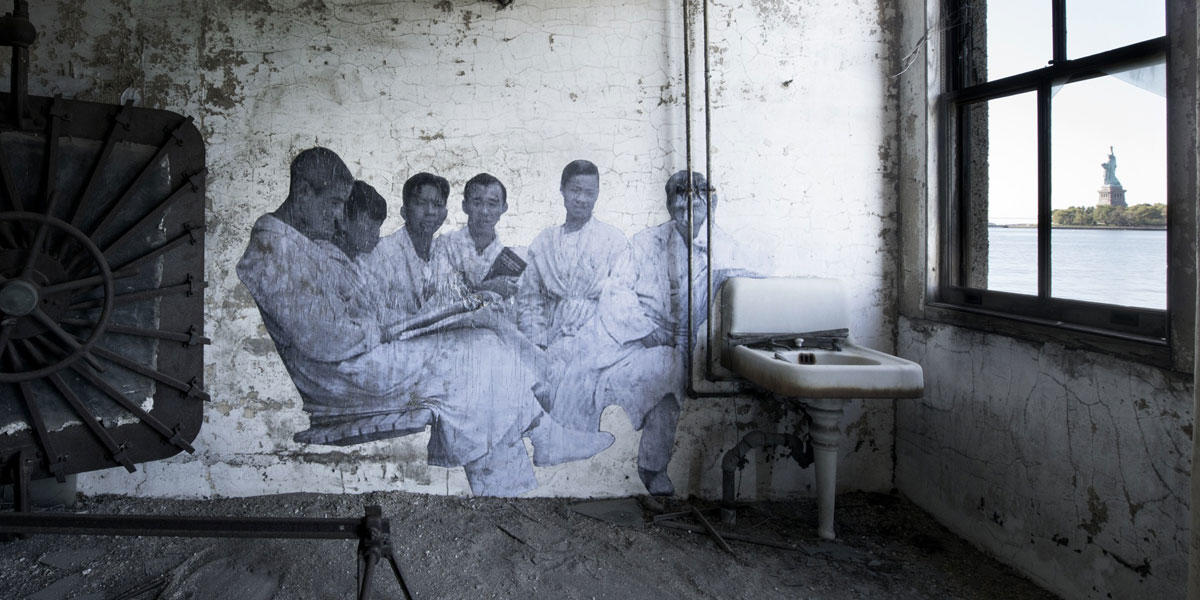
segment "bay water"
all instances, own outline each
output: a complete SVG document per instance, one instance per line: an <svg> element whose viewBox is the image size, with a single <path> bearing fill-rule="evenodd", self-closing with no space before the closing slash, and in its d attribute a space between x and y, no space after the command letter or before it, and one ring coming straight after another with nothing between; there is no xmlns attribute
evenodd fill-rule
<svg viewBox="0 0 1200 600"><path fill-rule="evenodd" d="M1167 246L1165 230L1092 229L1075 229L1053 228L1051 235L1051 283L1052 297L1145 308L1166 309ZM988 289L1037 295L1037 229L1033 227L994 227L989 227Z"/></svg>

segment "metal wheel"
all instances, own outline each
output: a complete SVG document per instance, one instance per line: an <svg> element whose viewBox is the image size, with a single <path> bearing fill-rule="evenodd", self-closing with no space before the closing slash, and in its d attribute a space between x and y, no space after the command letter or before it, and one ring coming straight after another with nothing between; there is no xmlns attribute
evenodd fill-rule
<svg viewBox="0 0 1200 600"><path fill-rule="evenodd" d="M16 345L23 340L36 340L41 336L49 336L68 346L70 351L66 356L57 359L51 358L48 364L23 365L11 371L0 371L0 382L19 382L42 378L68 367L81 358L93 359L89 351L104 332L113 308L114 286L113 276L104 256L92 241L76 228L55 218L33 213L9 212L0 214L0 227L25 222L37 223L37 228L31 246L22 253L18 248L0 254L0 356L16 357ZM85 249L98 275L73 279L61 259L44 253L45 242L51 228L59 230ZM97 288L103 291L102 310L87 337L81 341L62 327L72 311L71 299L78 294Z"/></svg>
<svg viewBox="0 0 1200 600"><path fill-rule="evenodd" d="M25 113L0 119L0 463L21 462L22 478L57 477L120 465L133 472L135 464L189 450L202 420L203 380L203 284L204 162L203 143L191 120L166 111L120 107L30 96L17 103L9 94L0 94L0 106L21 106Z"/></svg>

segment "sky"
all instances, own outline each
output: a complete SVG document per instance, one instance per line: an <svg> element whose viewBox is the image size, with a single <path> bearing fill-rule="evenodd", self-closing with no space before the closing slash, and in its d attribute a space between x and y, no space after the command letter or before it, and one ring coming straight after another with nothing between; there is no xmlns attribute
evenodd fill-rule
<svg viewBox="0 0 1200 600"><path fill-rule="evenodd" d="M1052 102L1052 208L1095 205L1105 175L1101 163L1106 162L1111 145L1117 161L1116 175L1125 189L1127 204L1166 203L1166 106L1164 97L1116 77L1106 76L1063 86L1054 91ZM989 102L989 221L999 223L1036 223L1037 190L1035 93L1026 93ZM1165 34L1165 2L1150 0L1067 0L1067 53L1071 59ZM991 80L1046 65L1051 56L1050 0L1005 0L988 2L988 73ZM1162 83L1163 70L1158 66L1157 83Z"/></svg>

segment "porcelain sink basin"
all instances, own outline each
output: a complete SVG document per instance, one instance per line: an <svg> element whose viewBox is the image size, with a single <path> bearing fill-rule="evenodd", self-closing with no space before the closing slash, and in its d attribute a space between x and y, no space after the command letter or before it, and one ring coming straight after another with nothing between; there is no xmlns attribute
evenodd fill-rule
<svg viewBox="0 0 1200 600"><path fill-rule="evenodd" d="M842 344L840 351L821 349L803 349L778 351L753 348L743 345L733 347L730 358L733 371L761 387L786 397L809 398L917 398L923 393L923 374L921 366L911 361L847 342Z"/></svg>
<svg viewBox="0 0 1200 600"><path fill-rule="evenodd" d="M923 391L923 371L917 363L855 344L850 337L851 321L845 289L839 280L823 278L757 278L735 277L724 282L721 295L719 354L722 367L777 395L798 399L811 421L810 433L813 451L818 510L818 533L822 539L835 539L834 525L837 461L844 407L849 399L919 397ZM730 504L735 494L731 476L725 494ZM799 347L806 343L820 348Z"/></svg>

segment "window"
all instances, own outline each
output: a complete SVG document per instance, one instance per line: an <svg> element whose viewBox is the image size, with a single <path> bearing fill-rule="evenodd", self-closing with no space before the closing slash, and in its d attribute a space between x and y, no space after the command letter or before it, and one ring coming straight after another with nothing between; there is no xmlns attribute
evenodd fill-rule
<svg viewBox="0 0 1200 600"><path fill-rule="evenodd" d="M1167 123L1167 52L1165 2L1130 2L1123 0L947 0L945 43L948 70L940 107L942 202L936 304L958 310L1164 346L1168 338Z"/></svg>

